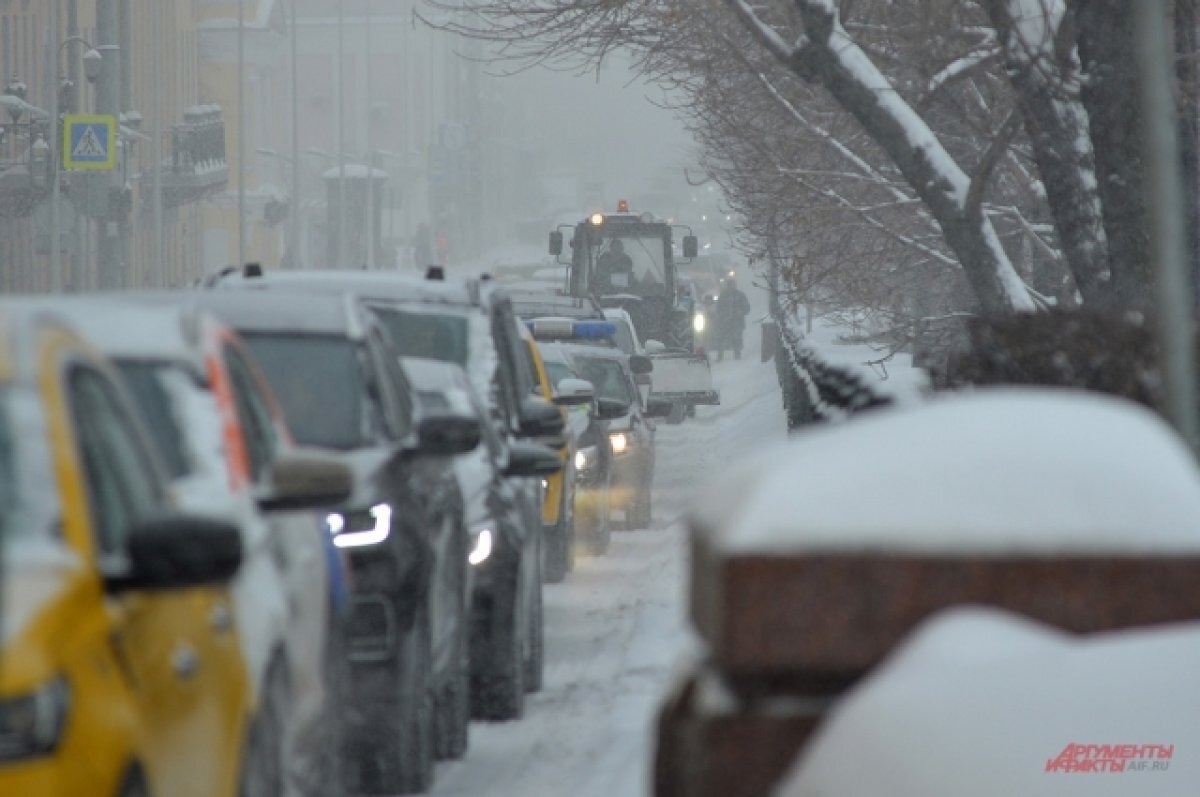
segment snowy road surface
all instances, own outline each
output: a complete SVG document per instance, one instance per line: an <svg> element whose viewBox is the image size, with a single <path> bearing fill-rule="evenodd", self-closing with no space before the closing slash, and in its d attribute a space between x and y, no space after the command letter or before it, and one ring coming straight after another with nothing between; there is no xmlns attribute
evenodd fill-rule
<svg viewBox="0 0 1200 797"><path fill-rule="evenodd" d="M635 797L649 793L655 715L676 666L693 644L685 619L686 544L679 518L698 486L734 459L785 437L786 427L772 364L759 363L756 312L747 327L745 359L713 363L714 379L722 393L722 406L699 409L697 419L678 426L659 425L654 517L651 529L615 533L609 553L601 558L582 559L564 583L545 587L547 672L544 690L528 699L524 719L508 723L472 723L468 755L461 761L438 764L433 795L490 795L518 797Z"/></svg>

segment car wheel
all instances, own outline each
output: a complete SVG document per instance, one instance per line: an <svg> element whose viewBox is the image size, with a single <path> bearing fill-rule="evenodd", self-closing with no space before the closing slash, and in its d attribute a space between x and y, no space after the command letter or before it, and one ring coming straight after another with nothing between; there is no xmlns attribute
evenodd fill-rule
<svg viewBox="0 0 1200 797"><path fill-rule="evenodd" d="M127 775L118 797L150 797L150 791L144 777L140 771L136 768Z"/></svg>
<svg viewBox="0 0 1200 797"><path fill-rule="evenodd" d="M272 666L269 670L263 695L263 704L251 724L240 788L241 797L281 797L285 792L287 709L290 694L280 666Z"/></svg>
<svg viewBox="0 0 1200 797"><path fill-rule="evenodd" d="M535 594L530 603L528 626L529 652L525 660L524 687L528 693L540 691L543 685L544 673L544 618L543 595L540 578L534 580L535 588Z"/></svg>
<svg viewBox="0 0 1200 797"><path fill-rule="evenodd" d="M512 580L513 588L510 595L498 599L494 607L496 611L491 620L502 625L492 637L497 643L489 653L489 660L476 677L472 687L472 714L479 719L498 721L520 719L524 710L525 682L525 636L526 614L521 598L522 586L519 573ZM519 569L519 561L514 565Z"/></svg>
<svg viewBox="0 0 1200 797"><path fill-rule="evenodd" d="M468 745L470 660L468 639L470 620L465 607L465 585L460 583L458 593L462 602L458 607L459 623L454 657L455 669L442 691L437 705L436 757L440 759L460 759L465 753ZM466 559L465 550L457 553L465 568ZM459 576L465 580L467 574L463 573Z"/></svg>
<svg viewBox="0 0 1200 797"><path fill-rule="evenodd" d="M611 511L609 505L609 499L607 491L605 491L604 505L595 515L592 526L587 529L587 534L585 538L586 551L591 555L598 556L606 553L611 542L612 530Z"/></svg>
<svg viewBox="0 0 1200 797"><path fill-rule="evenodd" d="M396 710L378 730L373 751L356 750L360 758L360 774L357 791L373 794L409 794L427 791L432 782L433 767L434 703L429 686L430 672L430 646L427 619L422 616L408 635L401 654L405 659L401 668L400 699Z"/></svg>
<svg viewBox="0 0 1200 797"><path fill-rule="evenodd" d="M546 583L560 583L565 579L566 575L574 566L573 545L571 544L572 530L568 522L568 514L564 511L560 511L557 523L553 526L548 528L549 533L544 537L544 546L545 556L543 574Z"/></svg>
<svg viewBox="0 0 1200 797"><path fill-rule="evenodd" d="M652 523L652 491L646 488L638 497L636 508L636 517L637 527L644 529L649 528Z"/></svg>
<svg viewBox="0 0 1200 797"><path fill-rule="evenodd" d="M688 409L688 405L681 402L674 402L670 412L666 418L666 423L670 425L677 425L682 424L687 416Z"/></svg>

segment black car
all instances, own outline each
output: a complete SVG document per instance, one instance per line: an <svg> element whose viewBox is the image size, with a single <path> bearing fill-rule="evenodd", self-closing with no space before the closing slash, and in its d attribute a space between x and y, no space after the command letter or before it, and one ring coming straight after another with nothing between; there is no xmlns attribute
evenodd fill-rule
<svg viewBox="0 0 1200 797"><path fill-rule="evenodd" d="M477 716L487 719L512 719L522 715L525 691L533 691L542 683L544 651L541 575L541 534L528 524L523 503L511 484L512 477L539 477L557 472L562 467L557 454L551 449L531 443L507 439L497 429L484 403L479 399L463 369L455 364L423 358L405 357L401 363L418 391L424 414L468 414L479 419L483 434L479 447L456 458L456 468L474 540L469 558L474 579L471 644L472 693Z"/></svg>
<svg viewBox="0 0 1200 797"><path fill-rule="evenodd" d="M197 292L197 302L241 332L282 406L289 425L299 443L343 451L356 473L356 490L347 504L327 515L328 530L337 546L350 554L353 597L348 646L347 706L344 712L348 787L356 791L391 793L421 791L431 784L434 750L465 747L469 699L469 614L468 535L452 457L477 446L481 432L477 420L449 414L417 420L414 393L383 330L348 295L274 290L218 290Z"/></svg>
<svg viewBox="0 0 1200 797"><path fill-rule="evenodd" d="M670 402L652 398L644 399L638 388L631 364L645 358L633 359L619 349L571 342L542 344L545 356L567 361L575 374L592 384L597 401L626 408L620 415L606 413L608 450L611 454L608 467L610 509L621 512L625 527L631 529L648 527L652 520L652 500L655 465L655 419L666 417L671 409Z"/></svg>
<svg viewBox="0 0 1200 797"><path fill-rule="evenodd" d="M478 395L485 401L500 433L509 440L531 439L552 445L562 435L565 420L557 407L534 395L535 377L529 371L521 330L508 294L489 280L432 280L394 273L317 270L245 274L235 271L215 281L218 286L272 285L312 291L351 291L373 311L402 355L453 362L465 369ZM570 555L573 530L569 524L569 513L558 511L556 522L544 528L544 579L552 583L563 580L572 563ZM533 529L542 527L543 510L540 480L520 479L513 484L522 493L528 522Z"/></svg>

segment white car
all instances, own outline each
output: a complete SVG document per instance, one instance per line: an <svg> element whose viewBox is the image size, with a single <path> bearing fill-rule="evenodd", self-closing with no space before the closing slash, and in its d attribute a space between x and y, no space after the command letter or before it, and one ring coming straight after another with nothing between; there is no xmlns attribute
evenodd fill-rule
<svg viewBox="0 0 1200 797"><path fill-rule="evenodd" d="M185 510L234 520L243 532L244 562L231 585L235 617L212 617L214 623L235 624L248 669L256 707L251 746L274 747L276 756L258 756L269 763L250 777L266 779L263 793L323 793L322 779L330 777L329 756L337 751L330 718L336 619L333 605L340 564L329 545L320 515L311 511L268 511L258 505L274 460L292 449L289 433L267 385L237 335L214 317L185 307L148 305L110 298L71 300L87 310L75 314L82 334L110 356L122 374L168 467L179 506Z"/></svg>

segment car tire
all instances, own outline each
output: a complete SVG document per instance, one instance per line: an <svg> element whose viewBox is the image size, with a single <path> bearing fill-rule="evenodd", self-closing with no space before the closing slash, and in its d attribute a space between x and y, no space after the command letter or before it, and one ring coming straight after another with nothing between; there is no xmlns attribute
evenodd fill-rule
<svg viewBox="0 0 1200 797"><path fill-rule="evenodd" d="M289 701L289 691L282 667L277 664L270 667L266 678L262 705L251 723L241 779L240 797L281 797L285 794L288 753L286 746L287 722L287 708Z"/></svg>
<svg viewBox="0 0 1200 797"><path fill-rule="evenodd" d="M605 554L610 546L612 534L612 524L608 493L605 490L605 506L600 510L596 512L593 525L587 529L587 534L584 540L585 549L591 556L599 556Z"/></svg>
<svg viewBox="0 0 1200 797"><path fill-rule="evenodd" d="M412 794L427 791L432 782L434 751L434 701L429 687L431 654L427 619L422 614L404 642L401 654L407 659L405 668L411 675L400 684L401 691L398 708L378 730L373 751L364 749L365 744L354 751L360 760L360 776L355 790L370 794Z"/></svg>
<svg viewBox="0 0 1200 797"><path fill-rule="evenodd" d="M466 604L465 584L460 582L457 593L462 601L459 607L459 625L455 643L456 647L454 654L455 668L441 692L437 705L435 743L435 756L439 759L460 759L467 751L470 708L469 702L470 670L469 636L470 619ZM467 555L464 549L456 553L466 568ZM462 572L459 577L465 582L466 573Z"/></svg>
<svg viewBox="0 0 1200 797"><path fill-rule="evenodd" d="M574 518L573 507L568 508L565 501L567 489L563 488L562 497L564 504L560 510L558 522L549 529L549 533L543 538L545 555L543 577L546 583L561 583L575 566L574 545Z"/></svg>
<svg viewBox="0 0 1200 797"><path fill-rule="evenodd" d="M151 793L143 775L136 767L129 772L122 785L119 793L119 797L151 797Z"/></svg>
<svg viewBox="0 0 1200 797"><path fill-rule="evenodd" d="M525 659L524 687L527 692L537 692L542 689L544 681L544 604L540 577L534 580L536 595L531 601L528 624L529 652Z"/></svg>
<svg viewBox="0 0 1200 797"><path fill-rule="evenodd" d="M681 402L674 402L670 411L665 420L668 425L678 425L683 423L688 414L688 405Z"/></svg>
<svg viewBox="0 0 1200 797"><path fill-rule="evenodd" d="M484 670L477 675L471 689L472 714L475 718L492 721L506 721L518 719L523 715L525 692L525 631L526 619L522 617L521 578L519 572L513 580L514 587L511 594L497 603L500 610L497 620L503 624L494 637L499 641Z"/></svg>

